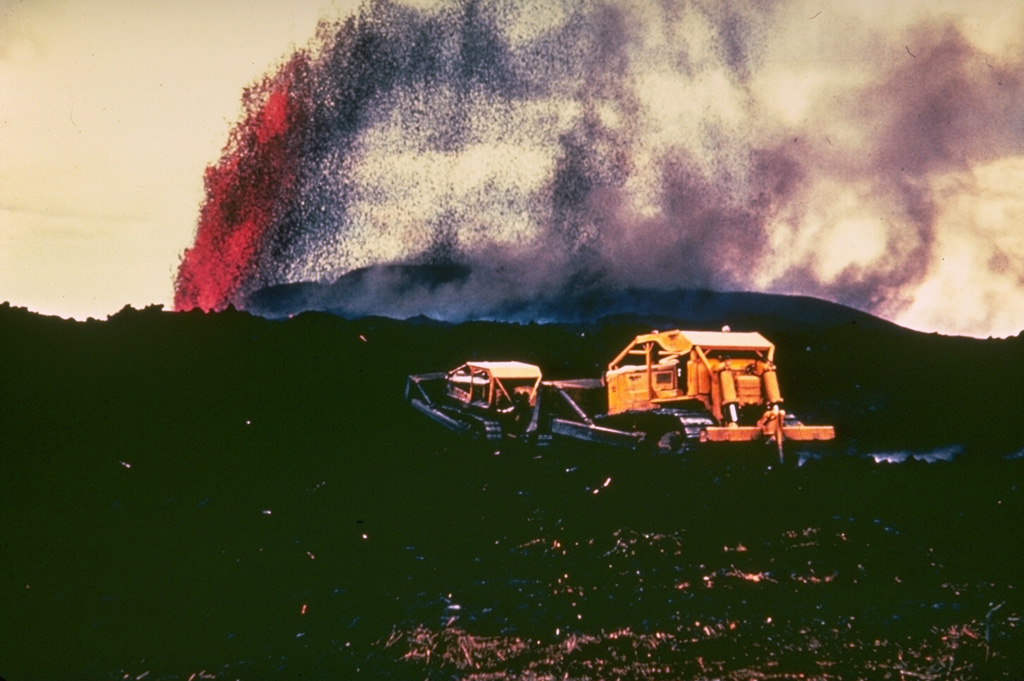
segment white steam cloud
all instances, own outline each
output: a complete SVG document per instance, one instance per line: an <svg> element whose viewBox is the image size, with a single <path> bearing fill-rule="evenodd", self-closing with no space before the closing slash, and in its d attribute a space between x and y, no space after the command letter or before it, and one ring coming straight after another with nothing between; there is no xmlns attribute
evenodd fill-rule
<svg viewBox="0 0 1024 681"><path fill-rule="evenodd" d="M315 108L338 106L341 96L359 100L342 128L313 125L313 155L299 202L305 219L301 238L282 226L245 291L295 281L330 281L358 267L391 262L455 263L472 269L472 276L398 308L434 312L448 304L467 314L474 307L571 286L696 288L805 294L840 302L916 328L979 335L1009 335L1024 329L1024 83L1023 10L997 17L978 14L998 5L912 5L900 11L881 5L765 3L743 8L710 1L572 2L471 1L417 6L373 2L350 22L323 27L310 53ZM339 90L355 69L368 69L374 88Z"/></svg>

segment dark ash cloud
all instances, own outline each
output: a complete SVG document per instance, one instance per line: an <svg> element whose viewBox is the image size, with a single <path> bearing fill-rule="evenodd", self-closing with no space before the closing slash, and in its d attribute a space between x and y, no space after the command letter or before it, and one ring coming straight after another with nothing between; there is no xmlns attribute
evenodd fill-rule
<svg viewBox="0 0 1024 681"><path fill-rule="evenodd" d="M777 114L781 92L765 85L773 67L773 37L795 14L780 4L732 10L701 2L614 3L469 0L421 10L378 0L344 21L322 24L314 42L246 96L247 115L212 173L228 180L209 190L195 245L185 255L177 282L178 308L244 306L253 293L269 286L306 281L328 282L361 267L390 263L454 264L476 274L451 311L438 290L405 291L409 304L449 318L504 299L515 300L563 286L686 288L771 291L815 295L895 319L910 308L920 287L935 274L948 240L949 178L1022 153L1022 64L976 48L953 23L924 23L907 29L909 44L898 47L867 37L850 83L808 101L796 122ZM1020 276L1012 267L986 267L989 279ZM982 248L984 225L961 227ZM883 61L865 50L890 49Z"/></svg>

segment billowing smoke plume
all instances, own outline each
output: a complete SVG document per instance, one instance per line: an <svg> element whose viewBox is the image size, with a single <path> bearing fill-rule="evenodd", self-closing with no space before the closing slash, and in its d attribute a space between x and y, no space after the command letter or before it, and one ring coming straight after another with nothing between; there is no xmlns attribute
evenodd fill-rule
<svg viewBox="0 0 1024 681"><path fill-rule="evenodd" d="M910 26L899 46L865 29L831 45L813 22L840 21L827 15L798 16L792 6L729 7L721 3L678 0L622 2L471 0L423 9L377 0L346 21L322 24L313 43L244 95L245 112L217 165L210 169L195 243L185 254L176 280L176 308L245 306L255 292L290 282L329 282L357 268L387 262L458 268L464 274L427 289L404 290L405 300L366 300L366 311L424 313L450 318L551 292L628 287L772 291L816 295L888 317L967 332L1024 323L1024 316L1005 317L1006 297L1024 289L1023 242L1006 221L1024 215L1023 203L1012 198L1024 174L1024 60L1007 61L974 45L951 20Z"/></svg>

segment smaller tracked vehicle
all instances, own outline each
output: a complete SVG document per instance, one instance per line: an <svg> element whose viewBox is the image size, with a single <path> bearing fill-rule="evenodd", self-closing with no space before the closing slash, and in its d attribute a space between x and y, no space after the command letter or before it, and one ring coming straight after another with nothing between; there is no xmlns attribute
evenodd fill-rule
<svg viewBox="0 0 1024 681"><path fill-rule="evenodd" d="M784 409L774 358L775 345L757 332L731 332L727 328L720 331L655 331L635 337L609 364L603 377L544 381L538 366L514 362L469 362L449 372L408 377L406 397L415 408L451 429L491 440L518 439L544 444L556 436L635 449L675 452L688 451L706 443L758 442L775 445L781 460L785 441L826 441L836 438L831 425L805 425Z"/></svg>
<svg viewBox="0 0 1024 681"><path fill-rule="evenodd" d="M441 424L455 431L490 441L499 441L503 439L550 439L539 432L539 393L542 381L541 369L534 365L516 361L480 361L466 363L451 371L409 376L406 387L406 400L416 409Z"/></svg>

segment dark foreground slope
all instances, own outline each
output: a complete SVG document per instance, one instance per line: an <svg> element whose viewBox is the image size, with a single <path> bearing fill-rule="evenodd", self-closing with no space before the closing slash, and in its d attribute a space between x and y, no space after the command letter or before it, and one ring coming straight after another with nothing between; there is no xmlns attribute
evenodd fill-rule
<svg viewBox="0 0 1024 681"><path fill-rule="evenodd" d="M0 620L0 675L7 679L374 678L901 679L1016 679L1024 670L1019 529L1024 518L1024 431L1018 411L1024 400L1024 338L985 341L918 334L831 307L826 314L799 312L818 302L787 301L762 318L763 300L714 322L761 330L777 343L782 387L792 409L809 422L835 423L843 439L828 457L779 469L737 460L681 460L571 447L491 452L458 439L407 409L400 399L406 374L448 368L470 357L535 361L553 377L593 375L637 332L694 322L676 310L670 319L615 318L584 326L408 321L306 314L279 323L233 311L212 315L125 310L104 322L75 323L0 307Z"/></svg>

